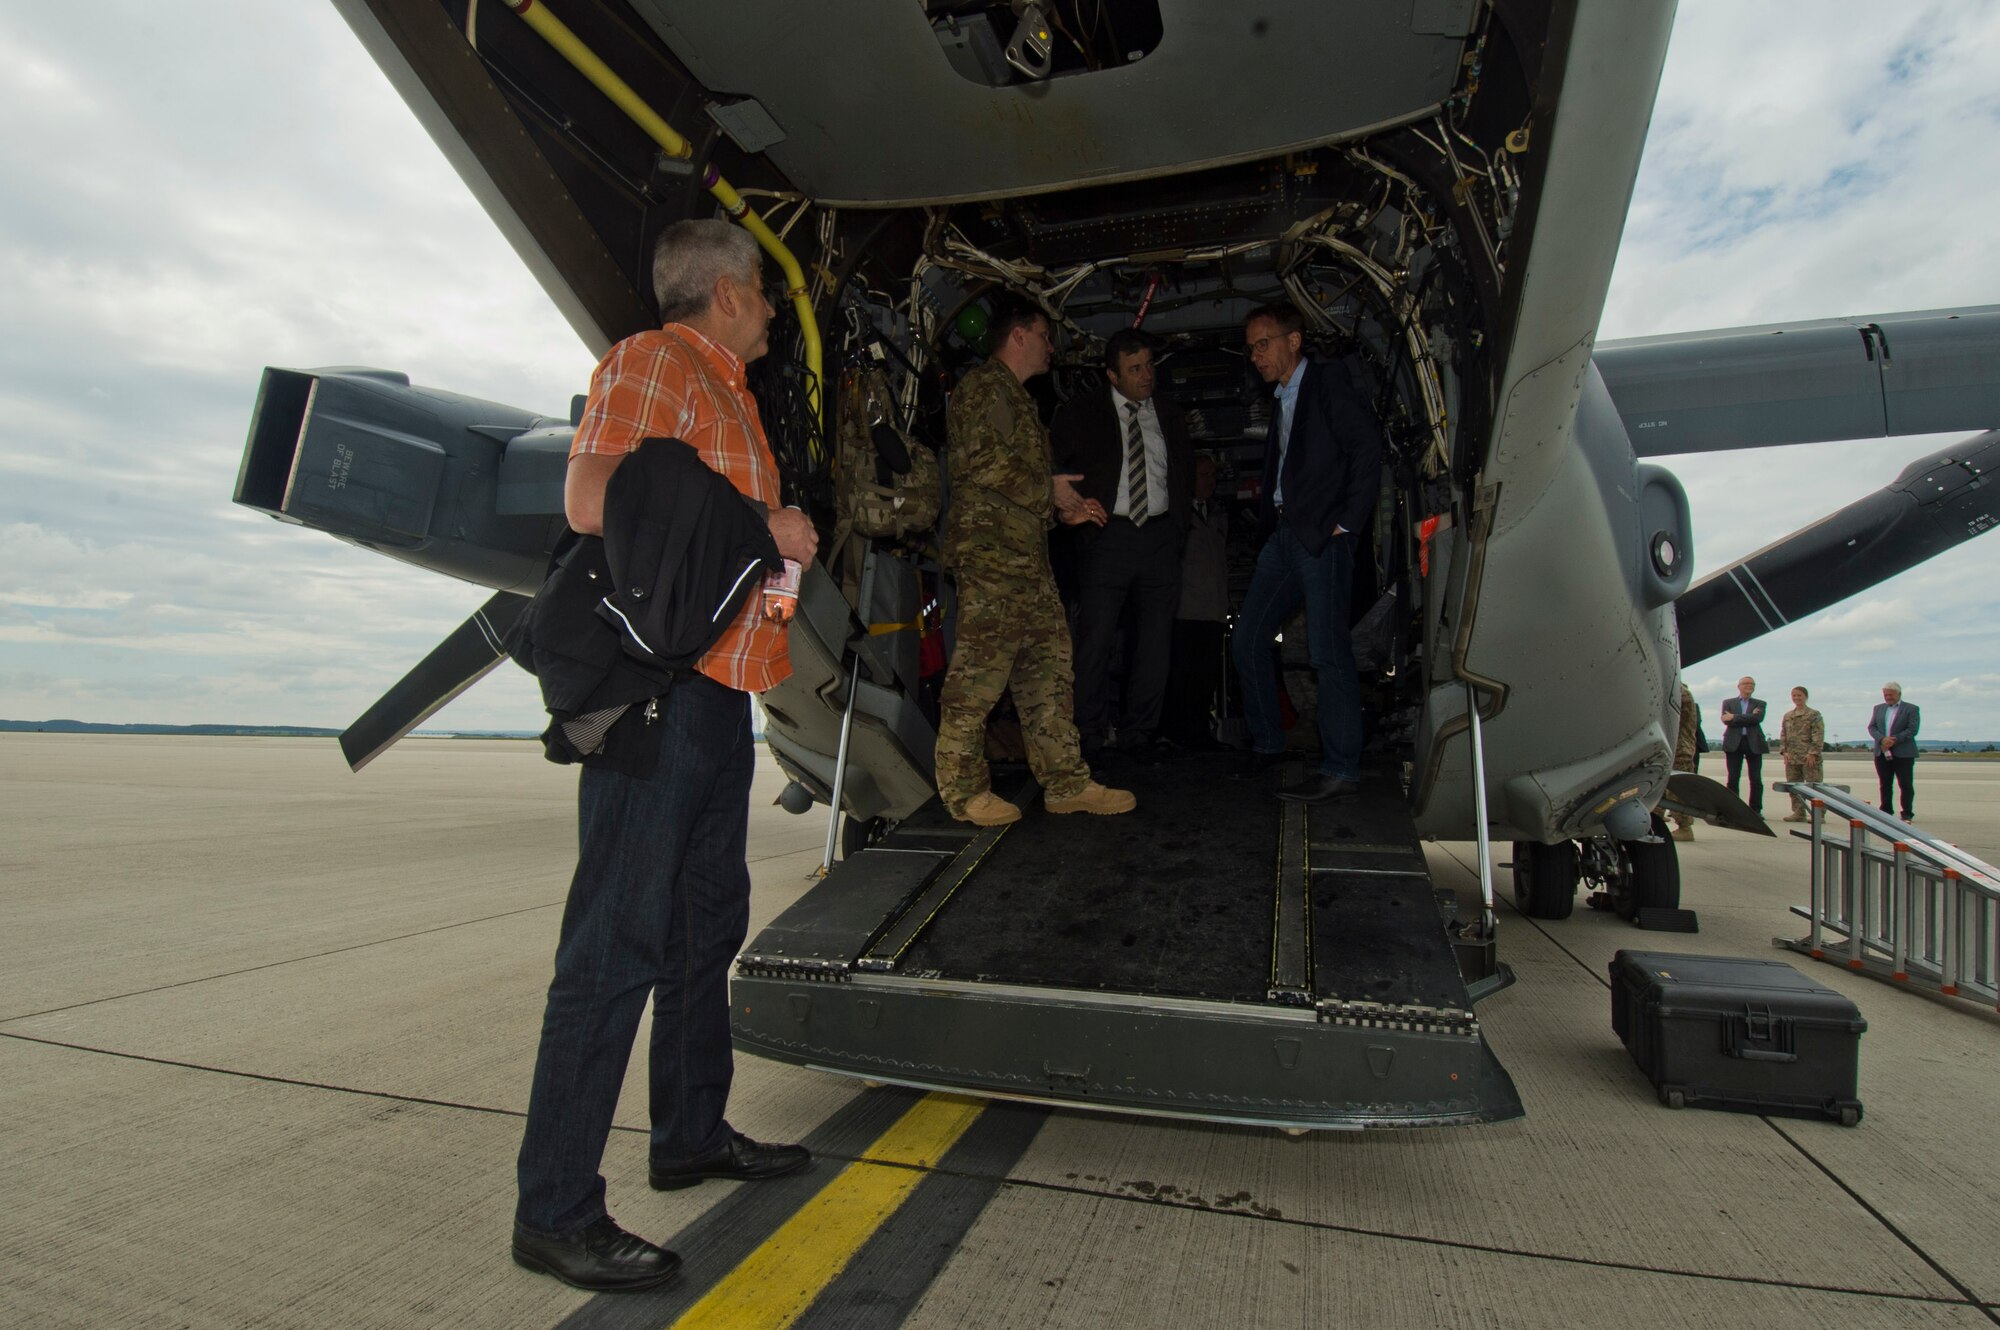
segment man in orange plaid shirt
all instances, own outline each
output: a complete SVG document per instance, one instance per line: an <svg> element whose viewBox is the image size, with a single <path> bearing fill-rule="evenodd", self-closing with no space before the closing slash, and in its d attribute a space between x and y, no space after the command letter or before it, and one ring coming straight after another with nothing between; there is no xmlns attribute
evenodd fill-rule
<svg viewBox="0 0 2000 1330"><path fill-rule="evenodd" d="M515 1262L580 1288L609 1292L652 1287L674 1277L680 1258L620 1228L606 1211L601 1161L639 1021L649 997L654 1005L649 1060L651 1186L671 1190L713 1178L755 1180L792 1173L811 1162L801 1146L760 1144L733 1130L724 1116L732 1075L726 973L747 932L749 880L746 858L748 796L754 764L748 693L766 690L790 674L786 624L764 617L762 596L752 595L719 641L666 694L618 722L645 725L652 770L643 776L586 763L579 784L580 852L563 919L518 1167L519 1193L512 1248ZM564 493L568 522L579 534L601 534L607 483L622 460L648 438L680 438L764 514L780 553L803 564L813 558L818 538L804 513L781 506L778 471L745 379L745 365L766 353L772 308L763 291L761 257L749 233L718 220L680 222L661 233L652 276L664 325L618 342L598 366L571 452Z"/></svg>

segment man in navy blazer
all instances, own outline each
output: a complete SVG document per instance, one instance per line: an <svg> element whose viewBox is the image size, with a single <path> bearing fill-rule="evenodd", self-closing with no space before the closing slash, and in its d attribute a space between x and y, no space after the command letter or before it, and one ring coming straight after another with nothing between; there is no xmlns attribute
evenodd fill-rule
<svg viewBox="0 0 2000 1330"><path fill-rule="evenodd" d="M1768 740L1761 728L1767 709L1765 701L1754 697L1755 679L1746 675L1738 683L1738 696L1726 700L1722 706L1723 740L1727 777L1727 788L1732 795L1737 795L1744 765L1748 765L1750 791L1749 806L1753 812L1761 815L1763 784L1761 777L1761 759L1769 750Z"/></svg>
<svg viewBox="0 0 2000 1330"><path fill-rule="evenodd" d="M1895 787L1901 787L1901 819L1911 821L1914 816L1913 781L1918 749L1916 741L1920 723L1920 709L1903 701L1900 685L1892 680L1882 686L1883 702L1873 708L1868 729L1871 740L1879 786L1879 807L1884 813L1892 812Z"/></svg>
<svg viewBox="0 0 2000 1330"><path fill-rule="evenodd" d="M1357 549L1379 496L1383 436L1373 412L1345 363L1306 360L1301 315L1290 305L1270 305L1253 311L1244 331L1251 364L1276 395L1265 451L1259 524L1266 534L1238 619L1231 652L1239 674L1252 743L1245 774L1269 768L1284 755L1272 643L1284 622L1304 603L1311 660L1317 675L1321 757L1316 771L1278 791L1280 799L1311 804L1350 797L1358 792L1362 730L1358 673L1351 643L1351 595Z"/></svg>

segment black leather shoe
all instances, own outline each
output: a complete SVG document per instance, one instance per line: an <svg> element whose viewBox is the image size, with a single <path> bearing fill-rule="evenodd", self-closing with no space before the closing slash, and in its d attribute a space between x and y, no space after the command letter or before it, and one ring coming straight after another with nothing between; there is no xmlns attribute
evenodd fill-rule
<svg viewBox="0 0 2000 1330"><path fill-rule="evenodd" d="M1289 802L1314 804L1332 802L1355 797L1361 788L1358 781L1333 777L1320 773L1312 773L1301 780L1278 789L1278 798Z"/></svg>
<svg viewBox="0 0 2000 1330"><path fill-rule="evenodd" d="M730 1141L715 1151L676 1165L651 1164L650 1183L655 1190L671 1190L691 1187L709 1179L748 1181L764 1180L791 1174L807 1166L811 1160L810 1152L802 1146L762 1144L733 1131Z"/></svg>
<svg viewBox="0 0 2000 1330"><path fill-rule="evenodd" d="M655 1287L677 1276L681 1263L679 1256L625 1231L608 1215L567 1236L545 1237L516 1223L512 1243L513 1261L526 1269L552 1276L574 1288L595 1292L636 1291Z"/></svg>
<svg viewBox="0 0 2000 1330"><path fill-rule="evenodd" d="M1121 751L1136 761L1147 766L1157 766L1172 758L1178 747L1162 736L1151 736L1139 741L1121 745Z"/></svg>
<svg viewBox="0 0 2000 1330"><path fill-rule="evenodd" d="M1246 780L1261 777L1283 762L1288 754L1283 752L1265 753L1254 750L1247 750L1238 757L1235 770L1231 774L1232 779Z"/></svg>

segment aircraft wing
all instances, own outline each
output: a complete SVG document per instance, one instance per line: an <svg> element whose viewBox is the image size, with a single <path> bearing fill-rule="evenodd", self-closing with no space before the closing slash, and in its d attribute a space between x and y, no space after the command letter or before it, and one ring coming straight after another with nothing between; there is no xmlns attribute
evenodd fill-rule
<svg viewBox="0 0 2000 1330"><path fill-rule="evenodd" d="M1592 355L1640 457L1809 443L1990 429L2000 424L2000 305L1755 326L1602 342Z"/></svg>

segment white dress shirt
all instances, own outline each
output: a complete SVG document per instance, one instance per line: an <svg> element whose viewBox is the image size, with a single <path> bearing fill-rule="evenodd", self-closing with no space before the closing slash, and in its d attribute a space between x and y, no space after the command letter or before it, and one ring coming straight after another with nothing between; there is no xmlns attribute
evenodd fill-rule
<svg viewBox="0 0 2000 1330"><path fill-rule="evenodd" d="M1138 404L1138 417L1146 454L1147 476L1147 518L1156 518L1168 514L1169 506L1166 447L1154 401L1150 398ZM1129 400L1113 386L1111 390L1118 429L1120 463L1118 473L1118 485L1111 515L1131 518L1129 474L1126 463L1125 443L1130 415L1128 408Z"/></svg>

